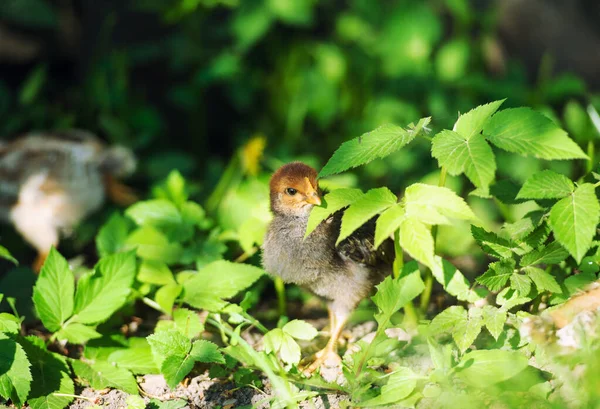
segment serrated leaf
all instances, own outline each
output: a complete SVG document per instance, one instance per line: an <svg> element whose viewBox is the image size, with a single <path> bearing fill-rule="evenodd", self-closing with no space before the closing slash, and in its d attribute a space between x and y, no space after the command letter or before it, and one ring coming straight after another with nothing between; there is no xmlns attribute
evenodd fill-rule
<svg viewBox="0 0 600 409"><path fill-rule="evenodd" d="M296 339L305 340L312 340L318 335L318 331L310 324L304 321L298 320L297 319L289 322L284 325L282 329L284 332Z"/></svg>
<svg viewBox="0 0 600 409"><path fill-rule="evenodd" d="M155 363L160 367L167 356L172 355L182 356L185 357L189 352L191 348L191 341L177 330L169 330L167 331L161 331L147 337L147 341L151 348Z"/></svg>
<svg viewBox="0 0 600 409"><path fill-rule="evenodd" d="M0 247L0 258L2 258L10 261L16 265L20 264L18 262L10 253L5 247L1 246Z"/></svg>
<svg viewBox="0 0 600 409"><path fill-rule="evenodd" d="M486 196L490 183L493 181L496 169L496 163L494 153L489 145L481 134L476 134L468 140L456 132L445 130L436 135L433 139L432 144L432 154L438 161L440 166L444 166L451 175L458 175L464 172L474 185L480 189L482 194Z"/></svg>
<svg viewBox="0 0 600 409"><path fill-rule="evenodd" d="M429 227L415 219L405 219L400 226L400 244L404 251L405 251L412 257L427 266L433 269L434 261L434 241Z"/></svg>
<svg viewBox="0 0 600 409"><path fill-rule="evenodd" d="M342 189L337 189L325 195L322 199L322 205L313 207L310 214L305 234L305 238L313 231L316 229L319 224L331 215L355 202L365 194L359 189L344 188Z"/></svg>
<svg viewBox="0 0 600 409"><path fill-rule="evenodd" d="M600 206L596 197L594 185L586 183L581 185L570 195L562 199L552 207L549 220L550 225L558 242L564 246L579 264L591 246L600 214Z"/></svg>
<svg viewBox="0 0 600 409"><path fill-rule="evenodd" d="M21 328L21 322L18 318L11 314L7 313L0 313L0 333L4 332L5 333L11 333L16 334L20 332ZM0 295L0 302L2 297Z"/></svg>
<svg viewBox="0 0 600 409"><path fill-rule="evenodd" d="M565 176L550 170L544 170L544 171L536 173L526 180L517 197L525 199L547 199L562 198L572 194L575 188L573 182Z"/></svg>
<svg viewBox="0 0 600 409"><path fill-rule="evenodd" d="M151 348L149 344L145 341L145 345L138 345L124 349L120 349L111 353L107 359L111 363L118 364L119 366L128 370L135 374L155 374L159 372L159 368L154 361Z"/></svg>
<svg viewBox="0 0 600 409"><path fill-rule="evenodd" d="M517 273L513 273L510 278L511 288L515 289L520 296L526 297L531 290L531 280L528 276L519 274Z"/></svg>
<svg viewBox="0 0 600 409"><path fill-rule="evenodd" d="M527 266L523 268L525 272L531 279L533 281L540 292L546 290L555 293L561 293L562 289L553 276L549 273L539 268L531 266Z"/></svg>
<svg viewBox="0 0 600 409"><path fill-rule="evenodd" d="M72 322L60 329L56 334L57 339L63 341L65 340L73 344L83 344L91 339L100 338L102 335L93 328L76 322Z"/></svg>
<svg viewBox="0 0 600 409"><path fill-rule="evenodd" d="M175 301L180 294L183 290L183 286L179 284L168 284L158 289L155 295L155 301L166 314L171 314Z"/></svg>
<svg viewBox="0 0 600 409"><path fill-rule="evenodd" d="M527 156L532 156L543 159L587 159L588 157L574 141L569 138L566 132L561 129L550 119L541 113L528 108L523 107L503 110L492 117L484 127L484 134L488 140L501 149Z"/></svg>
<svg viewBox="0 0 600 409"><path fill-rule="evenodd" d="M137 254L140 258L165 262L169 264L177 263L185 252L179 243L173 243L161 232L151 226L144 226L130 233L126 240L126 248L135 248Z"/></svg>
<svg viewBox="0 0 600 409"><path fill-rule="evenodd" d="M33 297L33 301L37 312L44 325L48 330L53 332L58 330L65 321L72 315L74 306L73 296L74 292L74 276L68 265L67 261L61 256L55 248L52 248L41 270L40 275L34 288Z"/></svg>
<svg viewBox="0 0 600 409"><path fill-rule="evenodd" d="M413 262L405 264L401 277L395 279L389 276L377 286L377 292L372 298L379 311L375 317L380 326L384 327L394 313L417 297L424 290L424 284L419 272L417 264Z"/></svg>
<svg viewBox="0 0 600 409"><path fill-rule="evenodd" d="M33 380L31 390L27 399L29 406L33 409L62 409L66 406L73 400L73 396L56 396L57 393L68 395L74 395L74 384L70 375L70 370L67 365L64 357L50 352L36 344L40 338L29 338L20 338L19 341L31 363L31 373Z"/></svg>
<svg viewBox="0 0 600 409"><path fill-rule="evenodd" d="M194 366L195 362L193 358L189 355L177 355L173 354L166 357L161 365L161 372L164 376L168 386L173 389L187 376Z"/></svg>
<svg viewBox="0 0 600 409"><path fill-rule="evenodd" d="M104 225L100 229L96 237L96 246L101 257L116 253L123 249L132 224L130 220L115 212Z"/></svg>
<svg viewBox="0 0 600 409"><path fill-rule="evenodd" d="M544 212L540 211L529 212L526 216L513 223L505 223L502 228L506 233L507 236L515 240L522 240L533 232L540 224L544 215Z"/></svg>
<svg viewBox="0 0 600 409"><path fill-rule="evenodd" d="M352 234L356 230L372 218L385 210L391 206L397 203L397 198L388 188L384 187L370 190L348 208L343 214L340 234L337 240L336 245Z"/></svg>
<svg viewBox="0 0 600 409"><path fill-rule="evenodd" d="M518 199L517 196L521 187L511 180L507 179L497 181L492 185L490 187L490 194L501 202L505 204L518 204L523 203L527 201L526 199Z"/></svg>
<svg viewBox="0 0 600 409"><path fill-rule="evenodd" d="M214 310L225 306L219 300L233 297L239 292L250 286L265 273L262 269L246 264L235 263L223 260L218 260L207 265L193 276L183 283L184 291L184 301L189 304L197 308L203 308L209 310Z"/></svg>
<svg viewBox="0 0 600 409"><path fill-rule="evenodd" d="M170 201L163 199L155 199L135 203L126 210L125 214L141 226L148 225L159 228L167 228L178 225L182 222L181 214L175 205Z"/></svg>
<svg viewBox="0 0 600 409"><path fill-rule="evenodd" d="M281 346L279 352L281 358L285 363L292 364L299 364L301 356L301 351L299 346L295 340L289 335L284 333L282 339Z"/></svg>
<svg viewBox="0 0 600 409"><path fill-rule="evenodd" d="M407 218L413 218L421 222L429 225L444 224L450 224L449 218L468 220L472 220L477 218L465 201L454 192L448 188L423 184L421 183L414 183L406 189L404 200Z"/></svg>
<svg viewBox="0 0 600 409"><path fill-rule="evenodd" d="M504 259L497 262L491 263L487 271L476 279L477 282L487 287L491 291L498 291L504 287L514 272L515 266L515 261L512 259Z"/></svg>
<svg viewBox="0 0 600 409"><path fill-rule="evenodd" d="M465 301L472 303L482 298L471 288L470 283L462 273L454 265L438 256L435 256L433 268L431 270L434 277L450 295L457 297L458 300Z"/></svg>
<svg viewBox="0 0 600 409"><path fill-rule="evenodd" d="M362 402L361 402L359 406L367 406L369 407L381 405L389 405L398 402L411 394L417 386L417 380L421 378L408 367L399 367L390 375L385 385L381 388L380 395Z"/></svg>
<svg viewBox="0 0 600 409"><path fill-rule="evenodd" d="M405 211L404 206L400 203L398 203L385 210L378 218L376 222L375 239L374 247L377 248L397 230L405 219Z"/></svg>
<svg viewBox="0 0 600 409"><path fill-rule="evenodd" d="M133 252L119 253L102 258L95 267L93 274L83 276L78 282L75 300L75 314L74 321L85 324L93 324L105 321L116 311L124 305L130 292L136 273L136 259Z"/></svg>
<svg viewBox="0 0 600 409"><path fill-rule="evenodd" d="M534 250L527 254L523 256L520 262L521 266L526 266L540 264L556 264L566 259L569 254L560 243L556 242L552 242L547 246L539 250Z"/></svg>
<svg viewBox="0 0 600 409"><path fill-rule="evenodd" d="M373 131L369 132L342 144L319 173L319 177L323 177L341 172L370 162L375 159L385 157L396 151L411 142L421 131L430 122L430 118L422 118L413 129L404 129L398 126L389 124L383 125Z"/></svg>
<svg viewBox="0 0 600 409"><path fill-rule="evenodd" d="M24 404L29 395L32 381L32 375L30 371L30 362L22 346L13 339L0 332L0 396L6 399L12 400L15 404L20 406Z"/></svg>
<svg viewBox="0 0 600 409"><path fill-rule="evenodd" d="M531 298L523 296L518 292L510 287L506 287L501 291L497 294L496 303L501 306L503 310L507 311L516 306L522 305L526 303L531 301Z"/></svg>
<svg viewBox="0 0 600 409"><path fill-rule="evenodd" d="M488 254L497 258L510 258L513 254L513 248L517 247L516 243L500 237L495 233L486 231L485 229L472 225L471 228L472 235L480 247Z"/></svg>
<svg viewBox="0 0 600 409"><path fill-rule="evenodd" d="M144 399L139 396L135 395L131 395L126 398L127 409L144 409L146 408L146 404L144 400Z"/></svg>
<svg viewBox="0 0 600 409"><path fill-rule="evenodd" d="M456 376L471 385L481 388L485 388L489 386L506 380L516 375L528 366L528 360L524 355L517 351L497 350L481 350L471 351L463 356L460 365L460 370L456 372Z"/></svg>
<svg viewBox="0 0 600 409"><path fill-rule="evenodd" d="M70 360L71 364L76 376L88 383L93 388L98 390L110 387L116 388L128 393L137 395L138 391L137 384L132 373L125 369L104 361L97 361L92 363L88 363L80 360Z"/></svg>
<svg viewBox="0 0 600 409"><path fill-rule="evenodd" d="M197 312L184 308L178 308L173 314L173 321L175 325L175 329L177 330L189 338L192 339L199 336L202 331L204 331L204 326L200 319L200 317Z"/></svg>
<svg viewBox="0 0 600 409"><path fill-rule="evenodd" d="M497 340L503 331L505 323L507 319L507 315L506 311L501 310L495 307L487 305L482 308L483 314L484 324L492 336Z"/></svg>
<svg viewBox="0 0 600 409"><path fill-rule="evenodd" d="M263 343L266 353L276 353L280 350L283 340L284 333L283 333L282 329L278 328L274 328L274 329L266 333L263 339Z"/></svg>
<svg viewBox="0 0 600 409"><path fill-rule="evenodd" d="M217 345L209 341L205 340L197 340L192 344L192 348L190 354L195 361L205 363L214 363L225 364L225 360L219 349Z"/></svg>
<svg viewBox="0 0 600 409"><path fill-rule="evenodd" d="M461 135L467 140L475 135L480 133L489 119L499 108L506 99L503 99L479 106L460 116L456 122L453 130Z"/></svg>
<svg viewBox="0 0 600 409"><path fill-rule="evenodd" d="M429 331L433 334L438 334L446 332L450 332L459 322L467 320L467 311L461 306L452 306L447 308L443 311L434 317L429 326Z"/></svg>
<svg viewBox="0 0 600 409"><path fill-rule="evenodd" d="M138 281L151 284L162 285L175 284L176 282L170 269L165 263L159 261L149 260L143 260L140 266L137 276Z"/></svg>
<svg viewBox="0 0 600 409"><path fill-rule="evenodd" d="M473 307L468 312L466 320L462 320L457 322L452 330L452 336L456 344L461 352L466 351L473 343L481 331L483 324L483 318L481 309Z"/></svg>

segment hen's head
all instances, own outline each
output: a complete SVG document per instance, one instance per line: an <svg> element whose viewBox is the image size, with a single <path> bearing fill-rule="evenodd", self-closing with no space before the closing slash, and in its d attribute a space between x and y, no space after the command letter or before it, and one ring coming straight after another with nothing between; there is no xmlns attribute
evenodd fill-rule
<svg viewBox="0 0 600 409"><path fill-rule="evenodd" d="M293 162L283 166L276 171L273 175L270 182L270 196L271 210L276 214L295 216L307 216L314 205L321 205L320 193L317 182L317 174L316 170L300 162Z"/></svg>

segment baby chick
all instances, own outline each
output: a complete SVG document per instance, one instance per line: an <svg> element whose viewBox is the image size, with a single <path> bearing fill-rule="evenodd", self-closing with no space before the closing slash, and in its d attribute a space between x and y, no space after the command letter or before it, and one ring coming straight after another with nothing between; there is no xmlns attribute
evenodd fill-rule
<svg viewBox="0 0 600 409"><path fill-rule="evenodd" d="M45 133L32 133L0 146L0 220L13 224L23 237L37 250L39 255L34 264L34 269L39 271L51 247L58 245L60 233L69 231L86 216L96 210L103 204L106 194L118 204L129 204L136 200L130 189L118 182L115 178L131 174L135 168L135 159L131 151L123 147L106 147L100 140L90 133L79 130Z"/></svg>
<svg viewBox="0 0 600 409"><path fill-rule="evenodd" d="M363 226L337 246L335 244L340 231L342 212L337 212L319 225L305 240L304 237L310 212L314 205L321 205L321 193L317 183L317 172L312 168L300 162L294 162L283 166L274 173L270 182L270 206L274 217L268 228L263 247L263 263L267 272L282 278L284 282L297 284L328 300L331 336L325 348L316 354L317 359L307 368L307 372L313 372L325 362L340 363L340 358L337 352L336 343L350 314L360 301L369 295L374 286L392 271L393 243L390 250L391 241L387 241L376 250L373 245L375 224L373 220Z"/></svg>

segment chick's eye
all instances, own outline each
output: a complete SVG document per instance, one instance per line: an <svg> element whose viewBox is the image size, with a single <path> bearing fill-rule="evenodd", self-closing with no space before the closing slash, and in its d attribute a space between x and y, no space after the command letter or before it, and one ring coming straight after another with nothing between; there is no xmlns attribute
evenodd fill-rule
<svg viewBox="0 0 600 409"><path fill-rule="evenodd" d="M292 196L296 194L297 192L297 190L293 188L287 188L286 191L286 193Z"/></svg>

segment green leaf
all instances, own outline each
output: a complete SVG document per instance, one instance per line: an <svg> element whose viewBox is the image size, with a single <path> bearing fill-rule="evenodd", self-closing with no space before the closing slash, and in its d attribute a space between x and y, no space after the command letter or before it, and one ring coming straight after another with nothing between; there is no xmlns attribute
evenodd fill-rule
<svg viewBox="0 0 600 409"><path fill-rule="evenodd" d="M400 244L404 251L405 251L412 257L427 266L433 269L434 263L434 241L429 227L417 220L413 219L404 219L400 228Z"/></svg>
<svg viewBox="0 0 600 409"><path fill-rule="evenodd" d="M74 384L70 376L71 372L64 357L48 351L37 344L39 338L26 337L28 338L20 338L19 341L31 363L31 373L33 380L27 402L32 409L62 409L66 406L73 400L73 396L60 396L55 394L74 395Z"/></svg>
<svg viewBox="0 0 600 409"><path fill-rule="evenodd" d="M520 296L526 297L529 293L531 289L531 281L530 277L516 273L513 273L510 278L511 288L515 289Z"/></svg>
<svg viewBox="0 0 600 409"><path fill-rule="evenodd" d="M170 269L165 263L159 261L147 260L143 260L140 266L137 278L140 282L159 285L175 284L176 282Z"/></svg>
<svg viewBox="0 0 600 409"><path fill-rule="evenodd" d="M490 305L487 305L482 308L484 324L492 336L497 340L503 331L505 323L507 319L507 312Z"/></svg>
<svg viewBox="0 0 600 409"><path fill-rule="evenodd" d="M545 170L535 174L528 178L519 192L517 198L532 199L546 199L563 198L573 193L575 187L572 181L565 176L549 170Z"/></svg>
<svg viewBox="0 0 600 409"><path fill-rule="evenodd" d="M480 247L488 254L497 258L510 258L513 254L513 248L517 247L516 243L500 237L496 234L492 232L488 232L482 228L472 225L471 228L472 235Z"/></svg>
<svg viewBox="0 0 600 409"><path fill-rule="evenodd" d="M116 311L126 303L136 274L136 259L133 252L119 253L102 258L95 267L94 272L84 276L79 280L75 300L75 321L84 324L93 324L105 321Z"/></svg>
<svg viewBox="0 0 600 409"><path fill-rule="evenodd" d="M460 363L460 370L456 372L456 376L465 382L479 388L485 388L489 386L506 380L516 375L528 366L528 360L524 355L516 351L500 350L476 350L465 354Z"/></svg>
<svg viewBox="0 0 600 409"><path fill-rule="evenodd" d="M27 78L26 78L20 91L19 100L20 104L24 105L24 106L32 104L40 93L45 83L47 78L48 68L45 64L42 64L33 69Z"/></svg>
<svg viewBox="0 0 600 409"><path fill-rule="evenodd" d="M289 335L284 333L282 338L281 347L279 353L281 358L285 363L292 364L299 364L301 357L301 351L299 346L295 340Z"/></svg>
<svg viewBox="0 0 600 409"><path fill-rule="evenodd" d="M438 161L440 166L445 167L450 175L458 175L464 172L473 184L487 194L490 184L494 178L496 167L495 157L493 151L481 134L476 134L467 140L461 135L456 132L445 130L436 135L433 139L432 144L432 154Z"/></svg>
<svg viewBox="0 0 600 409"><path fill-rule="evenodd" d="M586 183L581 185L570 195L562 199L552 207L549 220L550 225L558 242L564 246L579 264L591 246L600 214L600 206L596 197L594 185Z"/></svg>
<svg viewBox="0 0 600 409"><path fill-rule="evenodd" d="M96 237L96 246L101 257L116 253L120 251L125 247L125 243L131 227L131 221L117 213L114 213L104 225L100 229Z"/></svg>
<svg viewBox="0 0 600 409"><path fill-rule="evenodd" d="M151 260L162 261L168 264L172 264L177 263L183 254L183 249L179 243L171 243L165 235L152 226L144 226L132 232L127 238L126 243L126 248L136 248L137 255L142 258Z"/></svg>
<svg viewBox="0 0 600 409"><path fill-rule="evenodd" d="M342 189L337 189L325 195L322 200L322 205L313 207L310 214L305 235L306 238L310 233L316 229L319 224L331 215L357 201L364 193L359 189L344 188Z"/></svg>
<svg viewBox="0 0 600 409"><path fill-rule="evenodd" d="M145 345L137 345L126 349L122 349L112 352L107 359L111 363L116 364L120 367L128 370L135 374L154 374L159 373L159 370L153 359L151 348L148 343L144 339Z"/></svg>
<svg viewBox="0 0 600 409"><path fill-rule="evenodd" d="M145 409L146 405L144 399L139 396L135 395L131 395L126 398L127 409Z"/></svg>
<svg viewBox="0 0 600 409"><path fill-rule="evenodd" d="M389 207L397 203L397 198L388 188L384 187L370 190L351 205L343 214L340 234L337 240L336 245L352 234L357 229L363 225L372 218L385 210Z"/></svg>
<svg viewBox="0 0 600 409"><path fill-rule="evenodd" d="M429 331L434 335L446 332L451 332L454 327L460 322L467 320L467 311L461 306L452 306L447 308L443 311L434 317L429 326Z"/></svg>
<svg viewBox="0 0 600 409"><path fill-rule="evenodd" d="M186 354L187 355L168 355L161 365L161 372L164 376L169 387L173 389L177 387L177 386L193 368L195 363L194 359L190 355Z"/></svg>
<svg viewBox="0 0 600 409"><path fill-rule="evenodd" d="M531 279L533 281L540 292L546 290L555 293L561 293L562 289L553 276L549 273L539 268L531 266L527 266L523 268L525 272Z"/></svg>
<svg viewBox="0 0 600 409"><path fill-rule="evenodd" d="M18 318L11 314L7 313L0 313L0 333L4 332L5 333L11 333L16 334L20 332L21 328L21 322ZM0 295L0 302L2 298Z"/></svg>
<svg viewBox="0 0 600 409"><path fill-rule="evenodd" d="M398 229L405 219L405 211L404 206L400 203L398 203L385 210L378 218L376 222L375 239L374 245L376 249Z"/></svg>
<svg viewBox="0 0 600 409"><path fill-rule="evenodd" d="M10 261L16 265L20 264L18 262L10 253L5 247L1 246L0 247L0 258L2 258Z"/></svg>
<svg viewBox="0 0 600 409"><path fill-rule="evenodd" d="M541 113L528 108L515 108L504 110L494 115L484 127L484 134L488 140L498 147L507 151L521 154L526 156L530 155L542 159L587 159L587 156L576 143L569 138L566 132L561 129L550 119Z"/></svg>
<svg viewBox="0 0 600 409"><path fill-rule="evenodd" d="M318 332L315 327L305 321L297 320L298 319L290 321L282 327L283 332L297 339L304 340L311 340L317 336Z"/></svg>
<svg viewBox="0 0 600 409"><path fill-rule="evenodd" d="M464 275L453 265L449 262L435 255L433 266L431 270L434 277L444 288L450 295L457 297L458 300L465 301L472 303L482 298L471 288L471 285Z"/></svg>
<svg viewBox="0 0 600 409"><path fill-rule="evenodd" d="M452 330L452 336L460 351L464 353L473 343L481 331L483 325L484 325L482 313L481 309L473 307L468 311L467 318L456 322L454 327Z"/></svg>
<svg viewBox="0 0 600 409"><path fill-rule="evenodd" d="M30 371L30 362L22 346L12 339L0 332L0 396L7 400L10 399L17 405L22 406L28 397L30 392L32 380L32 375Z"/></svg>
<svg viewBox="0 0 600 409"><path fill-rule="evenodd" d="M506 99L503 99L479 106L460 116L456 122L453 130L463 136L467 140L480 133L489 119L499 108Z"/></svg>
<svg viewBox="0 0 600 409"><path fill-rule="evenodd" d="M360 406L364 406L389 405L399 401L405 398L413 392L417 384L417 380L421 378L408 367L399 367L390 375L386 384L381 389L380 395L360 403Z"/></svg>
<svg viewBox="0 0 600 409"><path fill-rule="evenodd" d="M276 353L280 350L283 341L284 333L281 328L274 328L274 329L266 333L263 339L263 343L266 353Z"/></svg>
<svg viewBox="0 0 600 409"><path fill-rule="evenodd" d="M491 291L498 291L504 287L514 272L515 266L515 261L512 259L504 259L497 262L491 263L488 270L482 275L477 278L476 281L485 286Z"/></svg>
<svg viewBox="0 0 600 409"><path fill-rule="evenodd" d="M166 331L161 331L147 337L147 341L151 347L155 363L161 368L163 362L168 356L173 355L181 356L185 357L191 349L191 341L177 330L170 330Z"/></svg>
<svg viewBox="0 0 600 409"><path fill-rule="evenodd" d="M448 188L429 185L418 183L410 185L406 190L404 200L407 218L413 218L421 222L429 225L442 224L451 224L448 218L463 219L477 219L465 201L454 192Z"/></svg>
<svg viewBox="0 0 600 409"><path fill-rule="evenodd" d="M247 288L260 278L265 273L262 269L246 264L235 263L223 260L219 260L207 265L188 280L183 283L184 291L184 301L189 304L197 308L203 308L209 310L213 310L221 304L216 301L233 297L239 292Z"/></svg>
<svg viewBox="0 0 600 409"><path fill-rule="evenodd" d="M424 290L424 284L422 280L416 263L407 263L400 278L395 279L389 276L377 286L377 292L372 298L379 310L375 317L380 326L384 327L394 313L417 297Z"/></svg>
<svg viewBox="0 0 600 409"><path fill-rule="evenodd" d="M349 169L368 163L375 159L385 157L396 151L411 142L422 130L430 122L430 118L422 118L413 129L405 129L391 124L383 125L376 129L359 137L353 139L342 144L319 173L319 177L323 177L342 172Z"/></svg>
<svg viewBox="0 0 600 409"><path fill-rule="evenodd" d="M173 321L163 320L158 321L155 332L166 330L176 330L180 332L188 338L192 339L199 336L202 331L204 331L204 327L197 312L184 308L179 308L173 312Z"/></svg>
<svg viewBox="0 0 600 409"><path fill-rule="evenodd" d="M36 310L45 327L50 331L54 332L58 330L62 325L73 313L74 302L73 298L74 290L74 276L68 265L67 261L61 256L55 248L52 248L41 270L40 275L34 288L33 299Z"/></svg>
<svg viewBox="0 0 600 409"><path fill-rule="evenodd" d="M92 363L71 359L70 362L76 376L85 381L93 388L98 390L110 387L119 389L129 394L138 395L138 388L135 379L131 372L125 369L104 361L97 361Z"/></svg>
<svg viewBox="0 0 600 409"><path fill-rule="evenodd" d="M566 259L569 254L560 243L556 242L552 242L547 246L539 250L534 250L529 253L524 255L521 260L521 266L527 266L539 264L556 264Z"/></svg>
<svg viewBox="0 0 600 409"><path fill-rule="evenodd" d="M72 344L82 344L86 343L90 339L100 338L102 335L95 330L95 329L79 323L72 322L62 328L56 333L56 337L61 341L65 340Z"/></svg>
<svg viewBox="0 0 600 409"><path fill-rule="evenodd" d="M159 305L163 311L168 314L171 314L174 303L177 298L183 290L183 286L179 284L168 284L158 289L155 295L155 300Z"/></svg>
<svg viewBox="0 0 600 409"><path fill-rule="evenodd" d="M205 340L198 340L193 343L192 348L190 354L194 359L195 361L205 363L214 363L225 364L225 360L219 349L217 345L209 341Z"/></svg>
<svg viewBox="0 0 600 409"><path fill-rule="evenodd" d="M171 228L174 226L178 226L182 221L181 215L175 205L169 201L162 198L135 203L126 210L125 214L136 222L139 226L145 226L147 225L159 228Z"/></svg>

